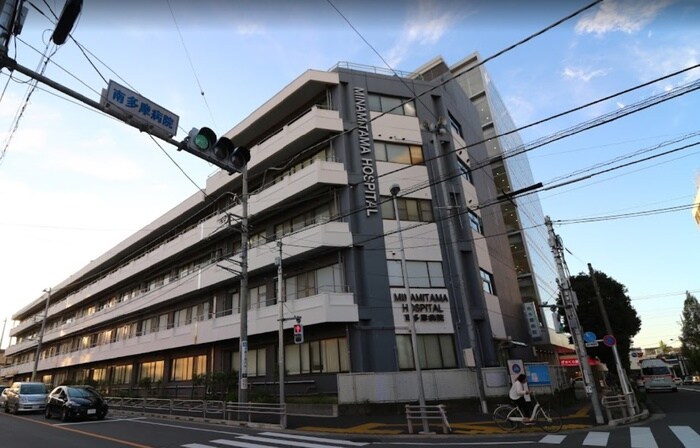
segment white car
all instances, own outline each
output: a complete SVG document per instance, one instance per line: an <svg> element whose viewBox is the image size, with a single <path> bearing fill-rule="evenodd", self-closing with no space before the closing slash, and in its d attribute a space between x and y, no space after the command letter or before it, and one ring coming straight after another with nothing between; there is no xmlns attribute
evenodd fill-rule
<svg viewBox="0 0 700 448"><path fill-rule="evenodd" d="M0 409L4 409L4 407L7 401L7 396L6 394L8 389L6 388L4 388L0 394Z"/></svg>
<svg viewBox="0 0 700 448"><path fill-rule="evenodd" d="M673 381L677 387L683 384L683 380L679 377L675 377L674 376Z"/></svg>

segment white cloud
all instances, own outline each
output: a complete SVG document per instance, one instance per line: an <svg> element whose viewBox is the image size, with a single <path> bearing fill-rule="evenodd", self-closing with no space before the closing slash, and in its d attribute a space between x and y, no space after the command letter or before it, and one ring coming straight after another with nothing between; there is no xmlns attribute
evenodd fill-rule
<svg viewBox="0 0 700 448"><path fill-rule="evenodd" d="M607 71L601 69L593 70L585 70L581 68L565 67L562 74L566 78L577 80L585 82L589 82L592 78L596 77L605 76L607 73Z"/></svg>
<svg viewBox="0 0 700 448"><path fill-rule="evenodd" d="M605 0L595 13L586 16L580 19L575 28L577 33L582 34L595 34L599 36L612 31L619 31L630 34L640 31L642 28L655 19L659 12L671 3L671 0L658 0L650 1L628 0Z"/></svg>
<svg viewBox="0 0 700 448"><path fill-rule="evenodd" d="M241 35L247 36L256 35L261 35L265 33L265 28L261 25L257 23L244 23L238 24L235 28L236 34Z"/></svg>
<svg viewBox="0 0 700 448"><path fill-rule="evenodd" d="M406 20L401 33L401 38L389 51L386 59L390 67L393 68L402 62L402 61L414 45L433 45L437 43L452 25L458 20L459 14L453 11L446 11L443 7L439 7L434 1L419 1L417 12Z"/></svg>

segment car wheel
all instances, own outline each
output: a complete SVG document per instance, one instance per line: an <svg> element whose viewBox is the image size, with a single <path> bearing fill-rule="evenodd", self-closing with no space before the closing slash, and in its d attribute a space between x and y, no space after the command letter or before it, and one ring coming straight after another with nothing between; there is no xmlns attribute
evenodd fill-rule
<svg viewBox="0 0 700 448"><path fill-rule="evenodd" d="M61 421L66 422L71 419L67 408L63 408L62 410L61 417Z"/></svg>
<svg viewBox="0 0 700 448"><path fill-rule="evenodd" d="M45 410L45 415L44 413L45 419L49 419L51 418L51 414L49 409L48 406Z"/></svg>

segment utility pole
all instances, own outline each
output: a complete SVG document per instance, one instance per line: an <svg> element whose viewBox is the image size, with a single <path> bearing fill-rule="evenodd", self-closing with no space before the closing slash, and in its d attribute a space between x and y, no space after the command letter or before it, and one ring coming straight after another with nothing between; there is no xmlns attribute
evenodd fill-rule
<svg viewBox="0 0 700 448"><path fill-rule="evenodd" d="M397 202L397 198L400 188L398 184L393 184L390 190L392 197L400 249L402 273L408 310L409 329L412 348L413 360L417 378L418 392L420 410L424 434L430 433L430 431L426 415L426 407L425 395L417 343L417 338L413 306L407 270L407 266L402 235L402 231Z"/></svg>
<svg viewBox="0 0 700 448"><path fill-rule="evenodd" d="M240 306L240 326L239 349L240 362L239 381L239 391L238 398L239 406L245 404L248 400L247 356L248 350L248 338L247 334L248 330L248 236L248 192L247 165L244 165L241 170L242 178L242 185L241 202L242 206L241 233L241 242L242 246L241 253Z"/></svg>
<svg viewBox="0 0 700 448"><path fill-rule="evenodd" d="M41 351L48 311L50 303L51 293L51 287L43 290L47 295L43 317L35 355L31 379L32 382L37 380L36 379L39 359Z"/></svg>
<svg viewBox="0 0 700 448"><path fill-rule="evenodd" d="M277 294L279 323L278 342L279 398L279 402L281 410L280 421L281 428L286 428L286 410L282 409L285 407L285 391L284 387L285 367L284 340L284 306L283 285L282 254L282 241L278 239L277 243L279 250L279 254L276 260L277 268Z"/></svg>
<svg viewBox="0 0 700 448"><path fill-rule="evenodd" d="M617 347L617 343L611 346L616 366L619 380L622 387L622 391L625 397L630 417L636 414L636 405L634 395L628 382L627 376L622 367ZM595 271L592 267L591 263L588 263L589 274L590 274L593 284L598 304L604 323L607 335L613 335L612 329L607 312L604 306L598 283L595 275Z"/></svg>
<svg viewBox="0 0 700 448"><path fill-rule="evenodd" d="M545 221L549 236L549 243L554 257L559 279L558 283L559 285L562 298L563 306L582 373L586 392L590 397L597 424L604 424L604 419L599 398L592 371L589 363L589 359L582 335L582 331L575 308L573 291L571 287L563 253L563 245L560 238L554 232L551 220L547 215Z"/></svg>

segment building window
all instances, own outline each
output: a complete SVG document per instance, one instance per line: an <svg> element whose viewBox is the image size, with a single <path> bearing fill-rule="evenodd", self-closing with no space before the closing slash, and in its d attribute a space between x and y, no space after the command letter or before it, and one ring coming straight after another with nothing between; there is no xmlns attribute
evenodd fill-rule
<svg viewBox="0 0 700 448"><path fill-rule="evenodd" d="M387 96L375 94L368 94L368 103L370 111L409 116L416 116L415 104L413 100L409 100L405 98Z"/></svg>
<svg viewBox="0 0 700 448"><path fill-rule="evenodd" d="M159 360L161 361L144 362L140 364L139 369L139 380L148 378L154 382L163 380L164 366L164 360Z"/></svg>
<svg viewBox="0 0 700 448"><path fill-rule="evenodd" d="M492 274L480 268L480 273L482 281L482 287L484 292L495 295L496 294L495 289L494 279Z"/></svg>
<svg viewBox="0 0 700 448"><path fill-rule="evenodd" d="M433 222L432 201L428 200L408 198L396 198L400 221L406 221ZM382 218L388 220L395 220L396 218L394 210L393 199L388 196L381 196L381 202Z"/></svg>
<svg viewBox="0 0 700 448"><path fill-rule="evenodd" d="M126 365L119 365L113 367L113 378L112 380L113 384L130 384L131 380L132 373L133 367L130 363Z"/></svg>
<svg viewBox="0 0 700 448"><path fill-rule="evenodd" d="M456 359L453 340L453 336L449 334L417 334L418 352L419 360L421 368L428 369L436 369L453 368L457 367ZM414 370L414 364L410 335L402 335L396 335L397 349L399 360L399 368L402 370Z"/></svg>
<svg viewBox="0 0 700 448"><path fill-rule="evenodd" d="M332 338L315 341L304 342L303 344L290 344L285 346L285 361L286 373L291 375L309 373L328 373L349 372L349 360L347 339L343 337L341 338Z"/></svg>
<svg viewBox="0 0 700 448"><path fill-rule="evenodd" d="M382 161L396 163L416 165L420 165L424 164L424 159L422 149L422 147L418 145L411 145L382 142L374 142L375 155L376 161Z"/></svg>
<svg viewBox="0 0 700 448"><path fill-rule="evenodd" d="M464 178L466 180L471 183L473 183L473 179L472 177L471 170L464 161L458 158L458 164L461 174Z"/></svg>
<svg viewBox="0 0 700 448"><path fill-rule="evenodd" d="M410 287L423 288L441 288L445 287L442 265L441 261L406 261L407 271ZM404 287L401 262L400 260L387 260L390 286L395 287Z"/></svg>
<svg viewBox="0 0 700 448"><path fill-rule="evenodd" d="M308 226L316 224L323 223L330 221L331 213L331 204L325 204L305 212L297 215L289 219L275 225L274 229L276 239L279 239L284 236L293 232L297 232Z"/></svg>
<svg viewBox="0 0 700 448"><path fill-rule="evenodd" d="M451 113L448 112L449 120L449 122L452 132L458 135L463 138L464 137L462 128L460 124L454 117Z"/></svg>
<svg viewBox="0 0 700 448"><path fill-rule="evenodd" d="M170 381L189 381L197 376L206 374L206 355L197 355L199 356L178 358L172 360L170 376Z"/></svg>
<svg viewBox="0 0 700 448"><path fill-rule="evenodd" d="M266 375L266 348L249 350L247 356L248 376L262 376ZM233 370L238 372L240 369L240 356L238 352L234 352L232 360Z"/></svg>
<svg viewBox="0 0 700 448"><path fill-rule="evenodd" d="M286 298L290 300L312 296L324 292L343 292L344 288L342 284L341 270L340 265L336 263L330 266L299 274L285 279L285 286Z"/></svg>
<svg viewBox="0 0 700 448"><path fill-rule="evenodd" d="M483 222L480 216L479 216L475 213L469 209L468 214L471 229L483 235Z"/></svg>

